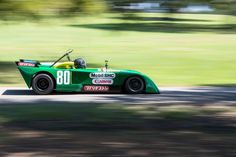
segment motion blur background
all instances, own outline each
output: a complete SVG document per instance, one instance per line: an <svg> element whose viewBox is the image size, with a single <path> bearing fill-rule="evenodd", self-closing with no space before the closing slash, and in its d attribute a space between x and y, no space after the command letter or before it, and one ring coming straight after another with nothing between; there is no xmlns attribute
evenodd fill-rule
<svg viewBox="0 0 236 157"><path fill-rule="evenodd" d="M155 80L155 82L162 86L181 86L204 85L234 85L236 82L236 63L235 51L236 45L236 16L236 0L144 0L52 0L48 1L34 0L0 0L0 84L3 86L18 86L24 84L13 62L19 59L33 59L41 61L53 61L64 53L68 49L74 49L73 58L84 57L90 66L100 67L104 65L104 60L108 59L112 68L134 69L145 73Z"/></svg>
<svg viewBox="0 0 236 157"><path fill-rule="evenodd" d="M189 91L182 92L178 91L164 93L163 95L141 96L143 102L147 98L153 99L152 104L141 103L137 104L134 96L131 103L121 103L122 98L118 96L108 97L117 102L111 104L72 102L64 95L65 102L51 101L46 98L42 101L10 103L0 99L0 156L8 157L53 156L83 156L87 157L126 156L136 157L141 156L149 157L166 156L215 156L235 156L236 137L235 132L236 121L235 92L233 87L231 92L220 93L225 89L221 86L236 86L236 0L47 0L0 0L0 87L21 86L25 87L24 82L14 63L17 59L30 59L42 61L54 61L68 49L75 49L72 58L82 57L86 59L90 67L102 67L105 60L109 60L109 67L114 68L134 69L149 75L159 86L218 86L217 90L209 88L197 89L197 93L193 94ZM35 96L28 91L17 92L12 95L1 95L7 99L11 100L14 94L19 98ZM158 103L163 99L179 101L176 103ZM182 103L186 98L189 100L187 105ZM123 100L129 100L130 98L123 97Z"/></svg>

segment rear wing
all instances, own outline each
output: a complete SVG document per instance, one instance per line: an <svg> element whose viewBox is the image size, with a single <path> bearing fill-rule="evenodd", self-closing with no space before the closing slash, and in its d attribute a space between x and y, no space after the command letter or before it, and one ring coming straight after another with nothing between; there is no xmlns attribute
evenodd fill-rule
<svg viewBox="0 0 236 157"><path fill-rule="evenodd" d="M40 66L40 62L38 61L32 60L20 59L20 61L17 61L15 62L17 66L21 66L34 67L38 67L39 64Z"/></svg>

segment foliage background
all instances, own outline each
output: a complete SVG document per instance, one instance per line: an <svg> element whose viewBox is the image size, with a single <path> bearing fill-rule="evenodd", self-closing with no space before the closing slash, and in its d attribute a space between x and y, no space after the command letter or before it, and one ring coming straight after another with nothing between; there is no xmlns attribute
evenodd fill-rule
<svg viewBox="0 0 236 157"><path fill-rule="evenodd" d="M43 61L53 61L68 49L74 49L73 59L81 56L85 58L91 67L100 67L104 65L104 60L110 60L110 67L115 68L135 69L145 73L155 80L155 82L163 86L223 85L231 86L236 84L235 61L236 61L235 52L236 34L235 0L170 0L154 0L152 1L140 0L62 0L58 1L54 0L49 1L31 0L0 0L0 63L1 67L0 74L0 82L1 86L14 86L23 85L23 81L14 64L15 61L21 58L33 59ZM128 9L127 6L135 4L142 4L144 3L157 3L160 5L159 9L164 9L164 12L156 13L138 9ZM180 13L179 9L191 5L206 5L212 8L213 12L184 13Z"/></svg>

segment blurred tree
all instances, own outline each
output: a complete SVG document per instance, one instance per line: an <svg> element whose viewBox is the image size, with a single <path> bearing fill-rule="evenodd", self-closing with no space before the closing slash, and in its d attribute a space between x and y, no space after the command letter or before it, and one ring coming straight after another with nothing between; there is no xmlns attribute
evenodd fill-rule
<svg viewBox="0 0 236 157"><path fill-rule="evenodd" d="M54 15L59 14L59 13L72 7L73 5L72 1L70 0L52 0L48 1L36 0L21 0L18 5L20 7L21 11L22 12L26 12L31 14L40 15Z"/></svg>
<svg viewBox="0 0 236 157"><path fill-rule="evenodd" d="M211 6L217 10L217 11L227 14L236 15L236 0L211 0L209 4Z"/></svg>
<svg viewBox="0 0 236 157"><path fill-rule="evenodd" d="M166 0L161 2L160 0L160 7L165 8L167 12L173 13L178 11L180 8L185 7L188 3L188 1L186 0L181 1L179 0L174 0L168 1L170 0Z"/></svg>
<svg viewBox="0 0 236 157"><path fill-rule="evenodd" d="M174 13L172 12L177 12L179 9L187 6L193 4L202 4L207 5L215 9L216 9L216 11L233 14L236 14L236 0L106 0L110 2L115 10L128 10L121 6L128 6L132 3L159 3L161 8L165 8L167 12ZM137 11L136 9L135 11ZM121 9L122 8L124 9Z"/></svg>
<svg viewBox="0 0 236 157"><path fill-rule="evenodd" d="M13 2L15 1L8 0L10 1L6 0L0 0L0 18L5 19L13 12L18 9L17 5Z"/></svg>
<svg viewBox="0 0 236 157"><path fill-rule="evenodd" d="M72 0L73 6L67 11L74 13L83 12L81 13L93 14L102 13L108 10L108 6L105 0Z"/></svg>
<svg viewBox="0 0 236 157"><path fill-rule="evenodd" d="M52 0L48 1L36 0L0 0L0 17L1 19L14 18L21 16L26 17L35 17L50 16L71 15L75 15L79 13L95 14L104 12L108 10L108 6L106 1L104 0Z"/></svg>
<svg viewBox="0 0 236 157"><path fill-rule="evenodd" d="M236 15L236 0L52 0L48 1L36 0L0 0L0 19L5 19L12 18L20 16L25 17L31 17L36 18L34 17L51 16L72 15L76 15L79 13L94 14L106 12L108 9L125 12L129 12L131 11L123 6L128 6L132 3L159 3L161 8L165 8L168 12L172 13L173 12L177 12L180 8L188 6L190 4L205 4L210 6L220 13Z"/></svg>
<svg viewBox="0 0 236 157"><path fill-rule="evenodd" d="M180 8L185 7L191 4L202 4L207 5L213 8L217 12L229 14L236 14L236 0L162 0L164 1L160 1L161 7L165 7L169 8L170 13L171 12L175 12Z"/></svg>

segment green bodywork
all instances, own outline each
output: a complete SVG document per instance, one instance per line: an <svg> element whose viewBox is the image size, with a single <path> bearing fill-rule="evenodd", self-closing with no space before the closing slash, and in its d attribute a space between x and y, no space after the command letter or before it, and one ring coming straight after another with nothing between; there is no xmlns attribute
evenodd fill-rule
<svg viewBox="0 0 236 157"><path fill-rule="evenodd" d="M159 90L155 84L150 78L143 74L139 72L132 70L109 69L105 72L102 72L101 68L93 68L79 69L71 68L67 69L63 68L50 67L49 65L45 65L41 64L36 67L24 66L18 66L18 68L22 75L25 81L25 82L29 88L32 86L32 81L35 76L40 73L45 73L51 76L53 79L55 83L55 90L57 91L70 92L83 92L83 89L84 85L94 85L92 80L93 80L90 76L91 73L112 73L116 75L113 79L113 83L109 86L114 88L118 91L122 92L125 80L130 77L134 76L138 76L142 78L145 82L145 93L149 93L158 94ZM60 73L64 73L66 70L70 76L68 78L70 79L68 84L58 84L58 71L63 71Z"/></svg>

